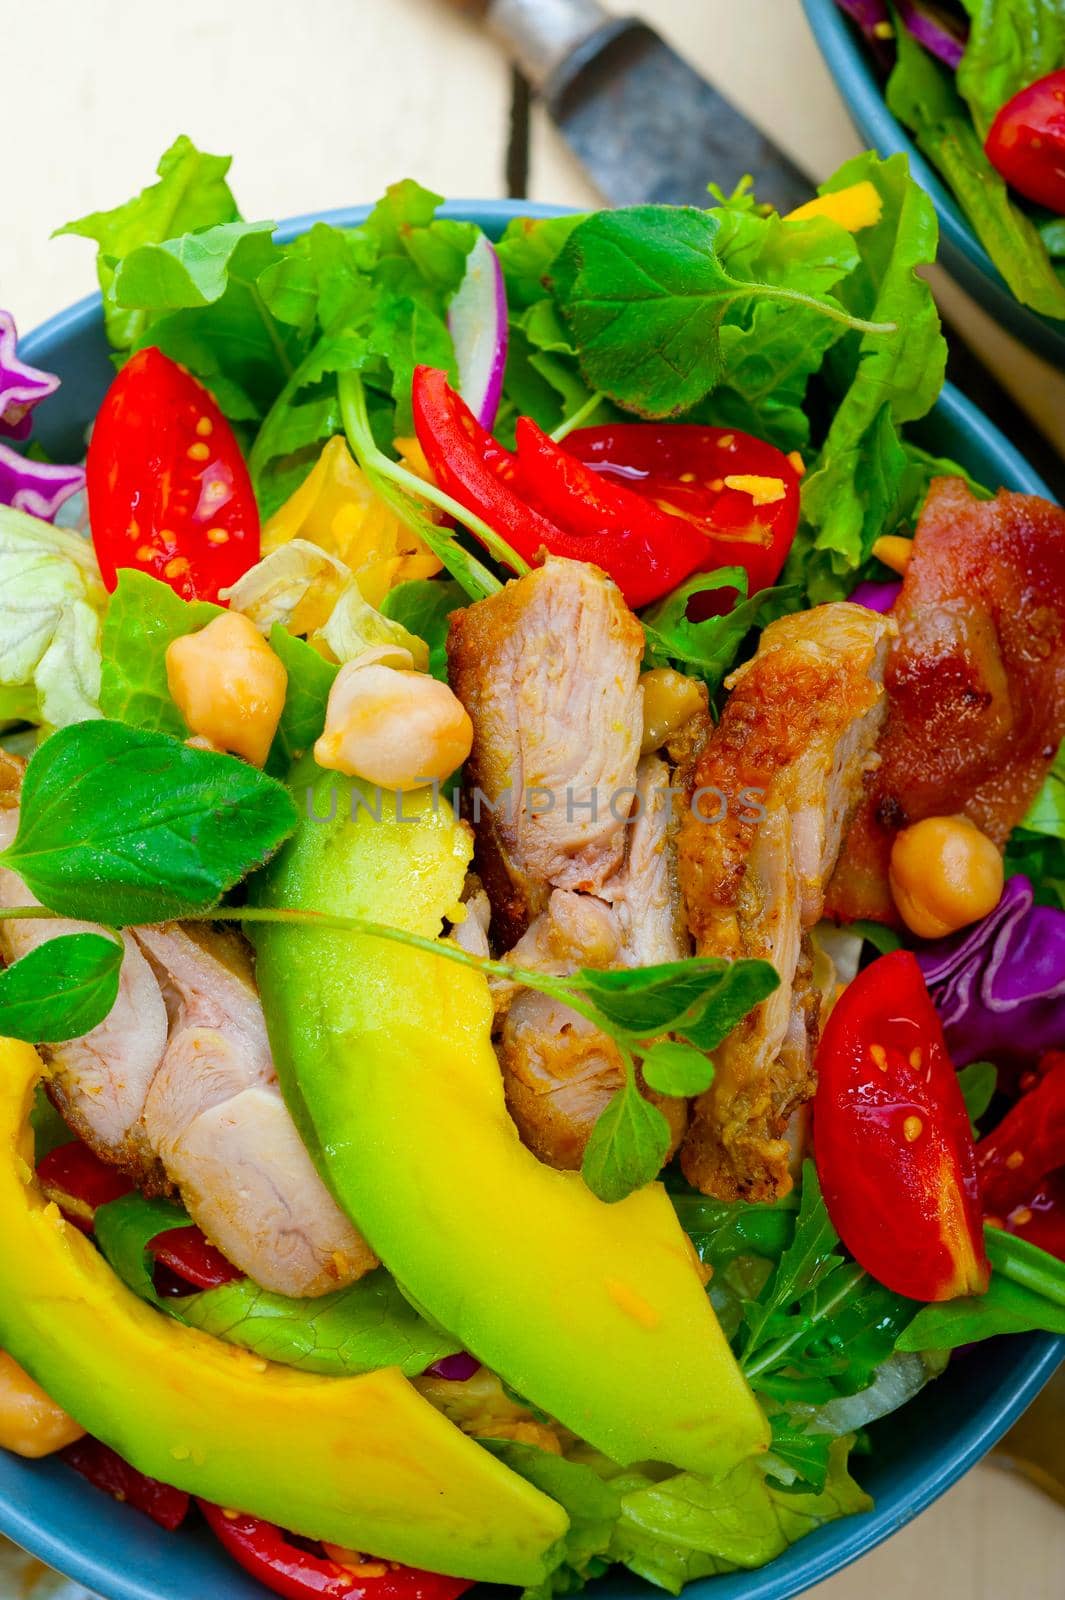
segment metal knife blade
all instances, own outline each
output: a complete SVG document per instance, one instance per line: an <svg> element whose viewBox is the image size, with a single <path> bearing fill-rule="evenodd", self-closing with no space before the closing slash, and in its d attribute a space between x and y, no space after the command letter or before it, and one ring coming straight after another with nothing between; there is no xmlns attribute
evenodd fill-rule
<svg viewBox="0 0 1065 1600"><path fill-rule="evenodd" d="M635 17L612 17L597 0L490 0L484 9L487 21L544 102L577 158L605 198L613 204L662 203L706 204L707 184L712 180L727 191L749 173L758 196L785 213L812 197L813 184L795 164L649 26Z"/></svg>

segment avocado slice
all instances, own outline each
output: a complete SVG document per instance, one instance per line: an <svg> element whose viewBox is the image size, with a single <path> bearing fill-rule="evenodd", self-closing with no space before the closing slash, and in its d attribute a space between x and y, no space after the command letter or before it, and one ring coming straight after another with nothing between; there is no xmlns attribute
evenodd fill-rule
<svg viewBox="0 0 1065 1600"><path fill-rule="evenodd" d="M491 1041L492 1002L482 974L381 938L305 925L254 924L258 979L283 1090L326 1182L410 1298L523 1396L620 1463L652 1460L711 1474L767 1447L768 1426L729 1349L697 1273L694 1255L661 1185L653 1184L611 1207L597 1199L578 1174L545 1167L522 1145L506 1109L501 1076ZM432 937L457 906L472 848L470 835L443 798L427 790L392 797L303 763L292 778L307 809L294 836L251 888L256 904L361 916Z"/></svg>
<svg viewBox="0 0 1065 1600"><path fill-rule="evenodd" d="M0 1211L5 1235L0 1261L0 1343L64 1409L141 1471L209 1500L259 1516L300 1534L452 1575L528 1586L549 1573L569 1522L563 1510L459 1431L392 1367L359 1377L332 1379L276 1367L171 1320L133 1296L86 1239L43 1197L34 1180L29 1115L42 1064L31 1046L3 1038L0 1042Z"/></svg>

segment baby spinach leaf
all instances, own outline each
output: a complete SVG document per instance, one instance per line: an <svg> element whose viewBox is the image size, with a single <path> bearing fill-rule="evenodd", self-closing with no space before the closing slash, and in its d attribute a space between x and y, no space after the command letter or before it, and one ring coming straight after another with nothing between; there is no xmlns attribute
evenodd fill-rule
<svg viewBox="0 0 1065 1600"><path fill-rule="evenodd" d="M98 933L62 934L41 944L0 972L0 1035L35 1043L56 1043L87 1034L110 1013L117 996L124 946L118 941Z"/></svg>
<svg viewBox="0 0 1065 1600"><path fill-rule="evenodd" d="M657 1177L668 1151L671 1137L669 1125L661 1112L641 1095L631 1078L615 1095L598 1118L586 1146L581 1171L587 1185L601 1199L609 1203L616 1203Z"/></svg>
<svg viewBox="0 0 1065 1600"><path fill-rule="evenodd" d="M293 761L313 744L323 730L329 693L339 668L306 643L275 623L270 632L270 645L285 667L288 675L285 703L267 764L268 771L280 776L286 774Z"/></svg>
<svg viewBox="0 0 1065 1600"><path fill-rule="evenodd" d="M94 1227L97 1245L119 1275L134 1292L180 1322L283 1365L330 1376L347 1376L397 1365L408 1377L422 1373L426 1367L461 1348L449 1335L430 1326L404 1298L385 1269L378 1268L348 1287L314 1299L293 1299L266 1291L246 1279L178 1298L156 1296L147 1246L161 1232L189 1225L190 1219L181 1207L135 1193L97 1209Z"/></svg>
<svg viewBox="0 0 1065 1600"><path fill-rule="evenodd" d="M163 155L157 169L159 181L115 209L87 215L56 230L61 234L75 234L94 239L99 245L97 269L104 300L105 323L111 344L122 350L131 347L147 324L147 313L118 306L113 288L117 262L140 245L156 243L196 230L236 221L239 213L225 178L232 158L201 153L187 136L181 135Z"/></svg>
<svg viewBox="0 0 1065 1600"><path fill-rule="evenodd" d="M463 588L453 579L411 579L398 585L385 596L381 608L384 615L400 623L410 632L423 639L429 647L429 668L433 676L447 682L447 663L446 646L449 614L467 604L468 600Z"/></svg>
<svg viewBox="0 0 1065 1600"><path fill-rule="evenodd" d="M138 730L107 720L76 724L55 733L34 753L24 777L19 832L0 858L19 872L38 899L60 914L113 925L163 920L211 908L224 893L271 855L295 827L296 812L290 795L278 782L232 757L192 748L164 734Z"/></svg>
<svg viewBox="0 0 1065 1600"><path fill-rule="evenodd" d="M695 405L720 379L722 369L721 326L731 307L760 298L787 302L851 328L859 323L835 301L791 286L754 282L731 275L720 258L718 244L723 225L721 215L688 207L639 206L589 215L570 234L551 272L554 294L575 339L583 375L588 385L629 410L649 418L673 417Z"/></svg>
<svg viewBox="0 0 1065 1600"><path fill-rule="evenodd" d="M207 601L184 602L166 583L130 568L122 569L104 621L101 643L102 659L100 702L104 716L139 728L185 738L189 732L169 690L165 661L167 647L175 639L201 629L222 612L222 608Z"/></svg>
<svg viewBox="0 0 1065 1600"><path fill-rule="evenodd" d="M697 574L641 615L649 656L656 665L675 664L687 673L697 673L714 694L732 667L741 644L752 627L762 627L800 605L803 591L798 585L763 589L747 600L747 575L743 568L722 568L708 574ZM721 589L736 589L738 601L729 612L693 622L687 617L690 604L696 596Z"/></svg>

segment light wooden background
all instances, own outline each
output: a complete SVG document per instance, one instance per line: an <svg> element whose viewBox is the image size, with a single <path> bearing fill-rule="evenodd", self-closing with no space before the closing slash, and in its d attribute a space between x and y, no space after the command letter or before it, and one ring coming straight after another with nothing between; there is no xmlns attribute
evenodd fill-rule
<svg viewBox="0 0 1065 1600"><path fill-rule="evenodd" d="M387 181L409 174L453 197L504 194L503 161L510 92L509 72L491 41L435 0L120 0L90 6L81 0L5 5L5 166L0 215L0 300L26 329L93 287L89 245L71 238L48 242L52 228L72 217L122 200L149 179L157 156L180 130L209 150L235 153L233 180L246 215L275 217L374 198ZM927 1514L874 1554L816 1591L817 1600L1050 1600L1065 1595L1065 1512L1015 1476L981 1466ZM859 146L794 0L629 0L816 174L825 174ZM1019 349L947 286L966 333L1065 451L1065 379ZM597 199L552 128L535 117L529 193L537 199L588 205ZM0 1600L33 1592L0 1575Z"/></svg>

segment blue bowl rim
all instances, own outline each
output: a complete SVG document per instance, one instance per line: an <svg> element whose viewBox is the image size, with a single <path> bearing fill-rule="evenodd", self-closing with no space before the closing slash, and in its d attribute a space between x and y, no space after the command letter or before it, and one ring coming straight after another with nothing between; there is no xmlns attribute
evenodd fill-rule
<svg viewBox="0 0 1065 1600"><path fill-rule="evenodd" d="M802 0L807 18L834 81L861 135L884 157L903 152L908 157L913 176L931 198L940 221L948 268L957 274L966 288L1038 353L1046 357L1048 336L1054 354L1065 358L1065 320L1054 319L1028 308L1017 298L970 225L952 193L888 107L870 56L853 26L834 0Z"/></svg>
<svg viewBox="0 0 1065 1600"><path fill-rule="evenodd" d="M1030 1353L1019 1381L976 1407L965 1427L935 1441L908 1475L917 1481L879 1497L873 1511L831 1523L815 1531L764 1568L693 1582L684 1593L696 1600L789 1600L845 1568L930 1506L988 1452L1030 1404L1065 1359L1065 1339L1042 1334L1025 1336ZM88 1548L64 1530L43 1520L21 1496L0 1485L0 1532L52 1567L110 1600L157 1600L159 1590L145 1586L137 1571L119 1565L132 1526L116 1527L113 1548ZM1021 453L970 400L948 382L933 415L982 451L996 457L1003 480L1025 493L1050 495L1046 486ZM55 342L99 332L102 298L95 292L54 315L25 336L19 345L24 358L46 364ZM452 200L441 207L441 215L474 220L494 236L514 217L562 216L574 208L522 201ZM290 240L318 220L349 227L365 220L369 207L357 206L301 215L280 223L277 238ZM601 1579L593 1592L608 1600L645 1600L653 1591L640 1580L625 1574ZM232 1568L232 1592L243 1600L248 1591L245 1576ZM107 1516L138 1516L101 1504L101 1524ZM159 1531L133 1523L141 1542ZM45 1478L30 1501L49 1496ZM160 1531L175 1556L178 1551Z"/></svg>

